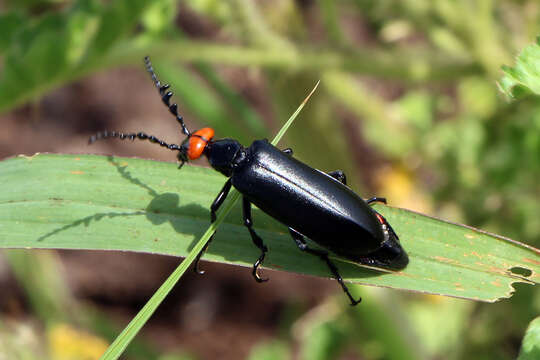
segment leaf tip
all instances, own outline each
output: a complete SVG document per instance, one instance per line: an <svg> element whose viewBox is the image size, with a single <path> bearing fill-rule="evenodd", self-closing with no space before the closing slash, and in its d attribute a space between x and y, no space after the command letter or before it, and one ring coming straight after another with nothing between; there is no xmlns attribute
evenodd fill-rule
<svg viewBox="0 0 540 360"><path fill-rule="evenodd" d="M318 80L314 87L308 95L304 100L302 103L302 107L303 106L308 102L310 98L314 93L317 89L321 81L322 80Z"/></svg>

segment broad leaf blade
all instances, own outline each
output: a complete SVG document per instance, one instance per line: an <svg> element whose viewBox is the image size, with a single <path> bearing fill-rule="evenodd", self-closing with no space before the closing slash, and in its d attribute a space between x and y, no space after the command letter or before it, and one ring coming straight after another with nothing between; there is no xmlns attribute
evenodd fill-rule
<svg viewBox="0 0 540 360"><path fill-rule="evenodd" d="M522 344L518 360L532 360L540 358L540 317L537 317L530 323L526 331Z"/></svg>
<svg viewBox="0 0 540 360"><path fill-rule="evenodd" d="M83 155L37 155L9 159L0 163L0 187L10 190L0 194L0 248L56 248L136 251L181 256L186 256L209 225L209 206L225 179L213 170L185 165L180 172L175 164L144 160ZM487 301L494 301L511 295L513 282L538 282L540 270L540 255L538 250L510 240L401 209L377 205L377 209L385 216L395 229L410 257L410 263L402 272L386 273L364 268L339 260L338 265L344 278L354 282ZM270 248L265 267L319 276L329 277L327 268L319 259L299 252L283 226L256 209L254 213L254 226ZM240 209L236 208L226 219L218 231L216 238L205 255L206 260L250 266L259 254L241 221ZM520 275L509 270L516 267L529 270L530 274Z"/></svg>
<svg viewBox="0 0 540 360"><path fill-rule="evenodd" d="M508 96L512 98L518 98L532 93L533 94L540 95L540 37L538 37L535 43L526 47L518 56L516 60L516 64L512 67L504 66L502 68L505 74L500 80L499 85L502 91Z"/></svg>

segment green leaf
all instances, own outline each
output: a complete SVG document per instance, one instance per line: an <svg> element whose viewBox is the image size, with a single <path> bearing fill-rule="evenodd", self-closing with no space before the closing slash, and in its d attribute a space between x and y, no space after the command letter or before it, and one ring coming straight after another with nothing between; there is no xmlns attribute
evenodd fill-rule
<svg viewBox="0 0 540 360"><path fill-rule="evenodd" d="M23 25L25 19L24 15L19 12L12 11L12 12L7 13L0 15L0 53L3 53L10 43L10 39L12 35L16 32L19 27Z"/></svg>
<svg viewBox="0 0 540 360"><path fill-rule="evenodd" d="M540 358L540 317L537 317L530 323L526 331L523 341L518 360L534 360Z"/></svg>
<svg viewBox="0 0 540 360"><path fill-rule="evenodd" d="M518 56L514 67L504 66L502 68L505 74L500 80L499 85L502 91L508 96L512 98L518 98L532 93L540 96L540 37L538 37L536 43L526 47Z"/></svg>
<svg viewBox="0 0 540 360"><path fill-rule="evenodd" d="M0 186L5 190L0 195L0 248L45 248L119 250L186 256L209 225L209 206L225 180L214 170L185 165L180 172L174 164L144 160L82 155L37 155L9 159L0 163ZM538 250L512 240L401 209L379 205L375 206L394 227L410 257L410 263L403 271L386 273L364 268L342 260L336 260L345 280L363 284L382 286L491 302L511 295L513 282L538 283L540 271L540 256ZM328 269L318 258L300 253L289 236L284 226L257 210L253 212L255 228L270 248L265 266L272 269L329 277ZM241 220L240 208L236 208L225 220L204 259L250 267L258 255Z"/></svg>
<svg viewBox="0 0 540 360"><path fill-rule="evenodd" d="M6 109L43 94L48 90L59 84L81 76L89 71L94 70L105 54L117 41L133 30L150 2L142 0L123 0L104 5L97 1L79 0L72 8L65 12L49 13L39 18L30 18L23 22L15 16L1 18L0 28L7 31L0 38L0 46L5 42L5 60L0 81L0 109Z"/></svg>

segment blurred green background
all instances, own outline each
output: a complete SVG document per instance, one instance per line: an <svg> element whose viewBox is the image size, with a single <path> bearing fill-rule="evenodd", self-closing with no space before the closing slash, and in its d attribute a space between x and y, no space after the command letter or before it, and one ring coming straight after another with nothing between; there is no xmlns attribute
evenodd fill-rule
<svg viewBox="0 0 540 360"><path fill-rule="evenodd" d="M141 63L144 55L150 55L161 79L171 83L177 101L189 127L213 126L219 137L235 137L247 146L254 138L271 138L320 78L321 85L280 146L293 148L297 158L325 171L344 169L353 188L363 196L386 196L391 204L488 230L534 246L540 246L540 97L531 95L509 100L498 88L502 65L513 65L517 54L540 34L540 4L537 0L337 1L324 0L230 1L64 1L16 0L0 2L0 112L0 158L38 152L114 154L174 161L176 155L144 143L101 142L87 148L88 135L104 129L147 132L175 143L181 142L180 129L161 103ZM207 274L202 278L187 274L126 353L127 359L516 359L527 324L540 313L540 292L531 286L518 285L519 291L509 300L488 304L366 287L355 289L365 299L360 306L351 309L333 282L272 271L272 282L258 287L245 269L204 263ZM0 359L96 359L176 265L179 260L151 255L64 251L4 251L0 263Z"/></svg>

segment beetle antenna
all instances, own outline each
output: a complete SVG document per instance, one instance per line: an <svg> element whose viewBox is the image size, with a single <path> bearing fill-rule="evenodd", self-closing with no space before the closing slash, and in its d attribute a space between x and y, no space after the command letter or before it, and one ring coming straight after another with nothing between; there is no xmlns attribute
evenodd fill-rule
<svg viewBox="0 0 540 360"><path fill-rule="evenodd" d="M170 99L174 93L169 90L170 86L169 84L162 84L159 80L152 66L149 56L144 57L144 62L147 70L151 76L153 82L158 90L161 97L163 103L167 106L169 110L176 118L176 120L180 123L183 132L186 136L190 137L190 132L187 128L184 122L183 117L178 114L178 106L176 103L170 104Z"/></svg>
<svg viewBox="0 0 540 360"><path fill-rule="evenodd" d="M125 140L128 139L132 141L136 139L143 140L147 140L153 143L157 143L161 146L173 151L181 151L181 147L176 144L168 144L152 135L148 135L142 132L136 133L129 133L129 134L113 131L102 131L104 132L99 132L89 138L89 145L99 140L110 138L117 138L121 140Z"/></svg>

